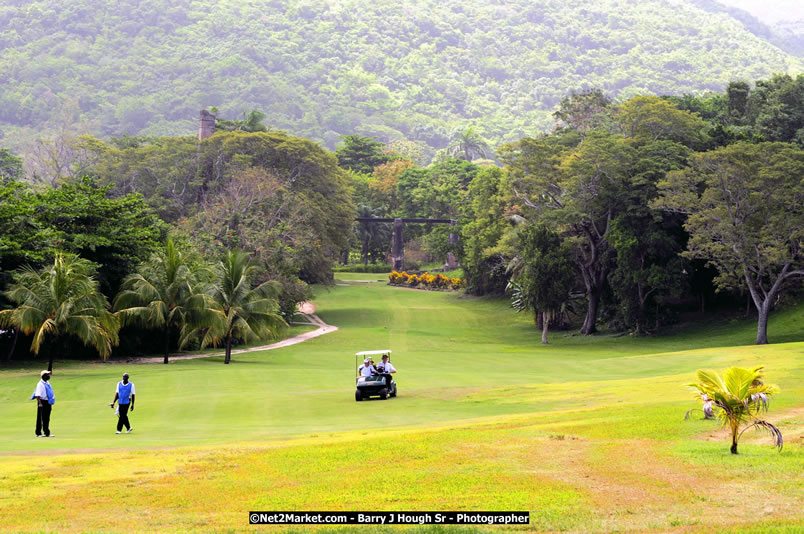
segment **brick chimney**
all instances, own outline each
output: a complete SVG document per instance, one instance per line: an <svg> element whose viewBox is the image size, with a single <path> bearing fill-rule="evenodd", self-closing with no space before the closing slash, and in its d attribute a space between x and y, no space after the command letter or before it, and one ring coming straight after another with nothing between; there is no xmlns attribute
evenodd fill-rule
<svg viewBox="0 0 804 534"><path fill-rule="evenodd" d="M215 130L215 121L216 117L212 114L206 110L201 110L200 113L199 132L198 135L199 141L210 137L214 134Z"/></svg>

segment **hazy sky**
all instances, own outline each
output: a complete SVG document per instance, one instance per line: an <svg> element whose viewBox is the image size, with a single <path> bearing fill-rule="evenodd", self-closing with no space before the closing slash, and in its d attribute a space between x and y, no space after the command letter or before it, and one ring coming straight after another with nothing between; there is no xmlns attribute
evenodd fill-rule
<svg viewBox="0 0 804 534"><path fill-rule="evenodd" d="M767 24L773 24L780 21L792 21L804 19L804 0L718 0L721 4L737 7L750 13Z"/></svg>

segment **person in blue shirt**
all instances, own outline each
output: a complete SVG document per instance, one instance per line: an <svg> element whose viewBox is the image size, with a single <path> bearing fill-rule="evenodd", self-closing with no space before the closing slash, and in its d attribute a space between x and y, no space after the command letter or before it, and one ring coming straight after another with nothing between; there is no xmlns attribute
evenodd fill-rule
<svg viewBox="0 0 804 534"><path fill-rule="evenodd" d="M117 383L114 400L109 406L113 408L116 401L118 404L119 416L116 434L121 434L124 426L129 434L133 429L130 424L128 417L129 406L132 413L134 409L135 393L135 388L133 383L129 381L129 376L127 372L122 375L122 381Z"/></svg>
<svg viewBox="0 0 804 534"><path fill-rule="evenodd" d="M49 380L51 376L51 371L43 370L40 374L40 380L36 388L30 399L37 399L37 415L35 433L37 437L54 437L50 432L49 423L53 404L55 404L55 398L53 390Z"/></svg>

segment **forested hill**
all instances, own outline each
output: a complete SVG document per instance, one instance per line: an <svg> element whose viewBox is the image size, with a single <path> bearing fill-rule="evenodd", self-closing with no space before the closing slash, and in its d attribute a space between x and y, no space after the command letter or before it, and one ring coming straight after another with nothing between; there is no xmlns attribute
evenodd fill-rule
<svg viewBox="0 0 804 534"><path fill-rule="evenodd" d="M689 0L502 0L486 2L447 0L255 0L249 3L238 0L7 0L0 5L0 145L18 147L26 140L66 126L98 135L187 135L195 132L199 108L218 105L221 117L235 119L245 110L264 110L268 126L317 140L332 149L341 134L377 135L385 141L400 137L427 142L433 149L445 146L453 130L475 124L494 145L548 128L554 106L571 91L597 86L612 96L628 97L638 93L677 94L706 89L722 90L731 79L757 80L776 72L801 72L802 62L751 33L727 13L708 13Z"/></svg>

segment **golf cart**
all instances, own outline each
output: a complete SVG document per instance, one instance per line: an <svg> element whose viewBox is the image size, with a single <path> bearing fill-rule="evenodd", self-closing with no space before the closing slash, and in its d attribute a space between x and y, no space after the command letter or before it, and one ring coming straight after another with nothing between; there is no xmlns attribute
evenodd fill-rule
<svg viewBox="0 0 804 534"><path fill-rule="evenodd" d="M357 402L374 397L378 397L382 400L397 396L397 386L390 373L381 373L376 371L369 376L358 376L356 386L355 399ZM388 355L390 360L391 350L375 350L373 351L364 351L356 353L355 368L358 368L358 361L362 363L367 359L371 360L373 369L373 356L380 358L384 355Z"/></svg>

